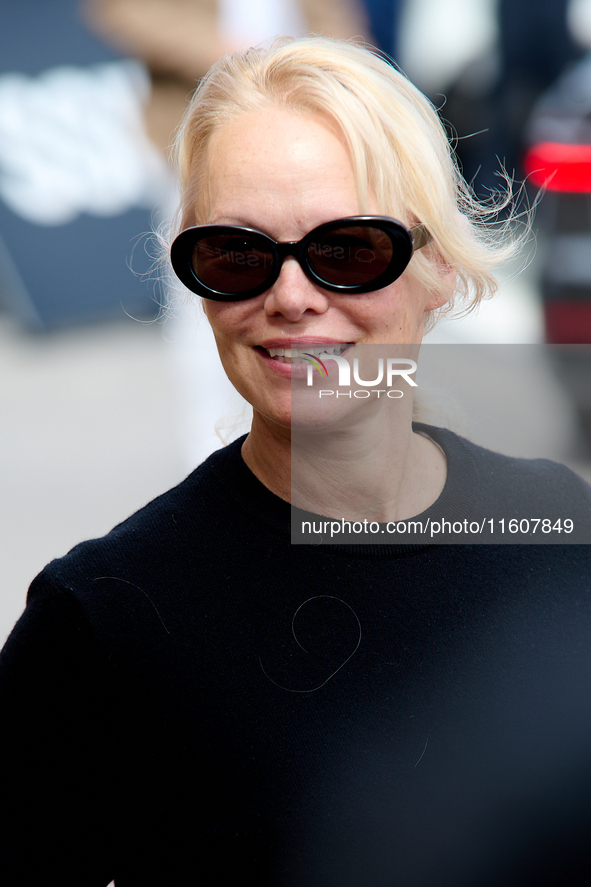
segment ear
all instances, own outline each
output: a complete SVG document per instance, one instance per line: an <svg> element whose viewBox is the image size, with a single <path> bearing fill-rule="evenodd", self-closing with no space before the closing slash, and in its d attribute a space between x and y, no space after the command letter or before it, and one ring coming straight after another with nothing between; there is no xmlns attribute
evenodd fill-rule
<svg viewBox="0 0 591 887"><path fill-rule="evenodd" d="M457 282L457 274L454 268L442 261L441 263L436 266L439 273L440 284L436 289L432 291L426 305L426 311L432 311L442 307L451 300L455 291Z"/></svg>
<svg viewBox="0 0 591 887"><path fill-rule="evenodd" d="M457 285L457 273L454 267L448 263L438 249L434 248L433 244L428 245L433 251L432 257L428 257L433 269L436 273L438 278L438 284L431 291L425 308L426 312L430 312L442 307L452 299Z"/></svg>

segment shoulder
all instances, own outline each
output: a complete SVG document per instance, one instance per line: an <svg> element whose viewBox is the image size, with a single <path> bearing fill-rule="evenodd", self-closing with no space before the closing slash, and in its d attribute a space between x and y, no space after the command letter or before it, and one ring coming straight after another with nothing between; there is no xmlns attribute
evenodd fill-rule
<svg viewBox="0 0 591 887"><path fill-rule="evenodd" d="M517 482L521 486L528 486L532 484L549 484L557 491L565 484L571 489L579 492L584 499L591 497L591 486L579 475L565 465L545 458L524 458L505 455L478 445L448 429L418 424L414 424L414 428L430 436L443 450L449 463L454 467L468 463L473 464L478 472L480 480L485 483L500 482L504 484Z"/></svg>
<svg viewBox="0 0 591 887"><path fill-rule="evenodd" d="M147 636L165 641L184 618L196 619L197 606L215 606L229 571L238 569L236 554L238 549L251 553L250 564L259 564L276 544L280 536L289 541L289 504L278 501L251 473L241 458L241 439L214 454L177 486L155 499L115 527L103 537L82 542L64 556L51 562L34 580L29 591L29 602L59 592L73 597L103 643L111 650L121 642L131 651L135 643L145 646ZM241 565L243 581L247 581L249 568Z"/></svg>
<svg viewBox="0 0 591 887"><path fill-rule="evenodd" d="M87 562L104 560L114 564L119 560L141 560L147 550L154 553L184 541L190 536L198 539L208 522L215 520L216 508L222 512L227 509L221 479L232 474L236 460L240 458L239 447L234 444L216 452L179 484L155 498L118 524L106 536L85 541L77 545L64 557L51 563L65 567L70 567L83 560Z"/></svg>
<svg viewBox="0 0 591 887"><path fill-rule="evenodd" d="M232 445L215 453L178 485L157 497L117 525L103 537L86 540L77 545L65 555L50 562L34 580L29 590L28 606L38 599L58 600L59 595L76 598L79 606L92 611L100 605L111 606L116 601L144 596L138 590L143 589L152 596L150 589L163 587L166 574L171 578L192 553L209 546L217 528L223 523L229 509L221 478L231 474L236 458L240 459L239 447ZM116 588L117 594L105 594L107 588Z"/></svg>
<svg viewBox="0 0 591 887"><path fill-rule="evenodd" d="M562 527L565 520L573 522L574 532L566 541L591 542L591 485L565 465L545 459L529 459L507 456L479 446L447 429L416 425L414 429L430 436L443 450L447 459L448 477L443 496L447 508L459 507L468 512L459 517L480 516L486 520L490 518L512 520L561 521Z"/></svg>

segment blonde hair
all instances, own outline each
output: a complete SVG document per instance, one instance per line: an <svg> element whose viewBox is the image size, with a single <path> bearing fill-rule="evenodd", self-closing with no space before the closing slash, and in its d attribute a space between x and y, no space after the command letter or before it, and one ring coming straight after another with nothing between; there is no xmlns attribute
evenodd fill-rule
<svg viewBox="0 0 591 887"><path fill-rule="evenodd" d="M177 230L202 222L198 215L207 189L207 149L212 132L242 114L272 106L323 116L341 132L349 151L359 195L360 211L365 212L370 194L378 199L379 212L410 224L421 221L433 236L433 245L416 252L407 271L435 293L442 286L442 267L456 271L456 295L468 311L484 297L492 295L498 286L493 271L516 252L517 242L506 237L511 221L502 223L498 231L488 223L496 208L477 202L460 173L444 129L433 105L403 74L378 54L358 44L317 37L300 39L281 38L269 46L249 49L220 59L204 77L194 95L176 139L175 154L182 194Z"/></svg>

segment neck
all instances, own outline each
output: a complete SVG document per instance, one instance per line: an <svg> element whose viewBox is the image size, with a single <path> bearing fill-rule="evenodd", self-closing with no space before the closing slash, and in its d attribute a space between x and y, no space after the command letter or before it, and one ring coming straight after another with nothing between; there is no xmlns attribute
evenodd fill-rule
<svg viewBox="0 0 591 887"><path fill-rule="evenodd" d="M289 429L274 425L256 412L251 431L242 448L242 455L247 465L264 485L281 498L304 510L336 519L387 521L407 519L421 513L437 499L445 485L446 459L437 445L422 435L413 433L411 423L412 403L409 398L402 409L378 409L363 415L363 420L325 429Z"/></svg>

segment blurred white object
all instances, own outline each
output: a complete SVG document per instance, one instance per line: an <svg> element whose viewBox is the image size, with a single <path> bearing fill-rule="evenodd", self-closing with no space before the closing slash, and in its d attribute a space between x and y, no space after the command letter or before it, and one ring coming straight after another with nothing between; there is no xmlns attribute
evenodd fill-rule
<svg viewBox="0 0 591 887"><path fill-rule="evenodd" d="M239 46L259 43L273 36L300 36L305 33L306 27L297 0L237 0L219 0L220 29L229 44Z"/></svg>
<svg viewBox="0 0 591 887"><path fill-rule="evenodd" d="M248 431L252 420L252 408L238 393L228 379L221 364L214 337L199 299L191 294L186 302L181 305L177 315L167 319L166 338L173 375L172 385L173 403L179 429L181 455L187 470L191 470L206 459L210 454Z"/></svg>
<svg viewBox="0 0 591 887"><path fill-rule="evenodd" d="M468 61L486 52L496 42L497 30L495 15L496 0L416 0L405 4L400 42L401 50L399 62L406 74L424 91L431 93L448 85Z"/></svg>
<svg viewBox="0 0 591 887"><path fill-rule="evenodd" d="M149 92L149 78L142 64L128 60L85 67L66 66L53 68L38 76L13 73L0 76L0 196L13 212L30 222L43 225L64 225L83 213L100 216L118 215L134 207L151 207L162 199L170 179L165 163L145 136L142 109Z"/></svg>
<svg viewBox="0 0 591 887"><path fill-rule="evenodd" d="M578 43L586 47L591 47L591 0L570 0L568 11L568 22L571 33Z"/></svg>

